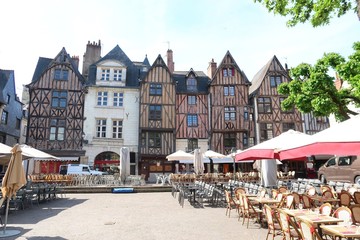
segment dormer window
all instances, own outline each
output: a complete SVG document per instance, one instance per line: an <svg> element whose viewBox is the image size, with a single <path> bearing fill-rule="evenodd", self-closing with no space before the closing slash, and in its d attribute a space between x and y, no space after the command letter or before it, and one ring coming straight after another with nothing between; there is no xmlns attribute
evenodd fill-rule
<svg viewBox="0 0 360 240"><path fill-rule="evenodd" d="M189 77L187 80L186 85L187 83L187 90L190 91L197 91L197 82L195 78L193 77Z"/></svg>
<svg viewBox="0 0 360 240"><path fill-rule="evenodd" d="M109 81L110 79L110 69L102 69L102 73L101 78L102 81Z"/></svg>
<svg viewBox="0 0 360 240"><path fill-rule="evenodd" d="M113 78L114 81L121 81L122 79L122 70L120 69L114 69L114 73Z"/></svg>

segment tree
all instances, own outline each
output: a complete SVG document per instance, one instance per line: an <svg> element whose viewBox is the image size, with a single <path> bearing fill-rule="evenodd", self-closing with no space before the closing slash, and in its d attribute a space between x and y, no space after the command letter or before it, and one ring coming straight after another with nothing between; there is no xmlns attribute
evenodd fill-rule
<svg viewBox="0 0 360 240"><path fill-rule="evenodd" d="M262 3L270 12L284 16L289 16L292 18L287 21L287 25L292 27L299 23L303 23L309 21L315 27L329 24L331 18L335 16L340 17L351 10L358 13L357 14L360 21L360 0L290 0L253 0L256 2Z"/></svg>
<svg viewBox="0 0 360 240"><path fill-rule="evenodd" d="M343 57L336 53L331 53L325 54L322 58L318 60L313 67L305 62L290 70L290 74L293 80L288 83L281 84L278 89L279 93L288 96L282 103L282 109L289 110L296 106L302 112L307 113L312 112L316 116L329 116L332 112L338 121L342 121L351 117L349 116L358 114L350 109L348 104L353 104L357 107L360 107L360 41L353 44L354 54L350 55L347 61ZM333 69L337 74L342 83L342 88L338 90L335 86L334 82L334 78L329 75Z"/></svg>

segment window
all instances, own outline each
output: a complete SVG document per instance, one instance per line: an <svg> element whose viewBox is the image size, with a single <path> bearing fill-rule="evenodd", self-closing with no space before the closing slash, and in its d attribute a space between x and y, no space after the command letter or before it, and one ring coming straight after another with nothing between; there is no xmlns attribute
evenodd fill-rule
<svg viewBox="0 0 360 240"><path fill-rule="evenodd" d="M224 133L224 148L228 150L229 150L234 147L236 148L236 134L234 133Z"/></svg>
<svg viewBox="0 0 360 240"><path fill-rule="evenodd" d="M189 95L188 98L188 104L191 105L195 105L196 103L196 96L192 95Z"/></svg>
<svg viewBox="0 0 360 240"><path fill-rule="evenodd" d="M119 93L115 92L113 95L113 106L118 107L122 107L123 105L123 93Z"/></svg>
<svg viewBox="0 0 360 240"><path fill-rule="evenodd" d="M114 73L113 78L114 81L121 81L122 79L122 70L120 69L118 70L114 69Z"/></svg>
<svg viewBox="0 0 360 240"><path fill-rule="evenodd" d="M150 95L156 95L161 96L162 94L162 86L161 84L157 84L153 83L151 84L150 85L150 92L149 90Z"/></svg>
<svg viewBox="0 0 360 240"><path fill-rule="evenodd" d="M271 99L268 97L259 97L258 100L258 104L257 102L258 108L258 113L270 113L272 112L271 105Z"/></svg>
<svg viewBox="0 0 360 240"><path fill-rule="evenodd" d="M244 113L244 119L245 121L249 120L249 114L246 110Z"/></svg>
<svg viewBox="0 0 360 240"><path fill-rule="evenodd" d="M25 136L26 138L27 125L24 125L23 132L23 136Z"/></svg>
<svg viewBox="0 0 360 240"><path fill-rule="evenodd" d="M234 76L235 73L234 68L224 68L222 69L223 77L229 77Z"/></svg>
<svg viewBox="0 0 360 240"><path fill-rule="evenodd" d="M243 146L246 147L248 146L248 134L247 133L243 133Z"/></svg>
<svg viewBox="0 0 360 240"><path fill-rule="evenodd" d="M326 167L332 166L336 164L336 160L335 157L330 159L329 159L327 163L326 162Z"/></svg>
<svg viewBox="0 0 360 240"><path fill-rule="evenodd" d="M67 105L67 92L65 91L53 91L52 94L52 104L51 106L55 108L65 108Z"/></svg>
<svg viewBox="0 0 360 240"><path fill-rule="evenodd" d="M352 161L351 162L351 157L347 156L343 157L339 157L338 164L340 166L344 166L351 165Z"/></svg>
<svg viewBox="0 0 360 240"><path fill-rule="evenodd" d="M224 86L224 95L227 96L234 96L235 94L235 87L233 86Z"/></svg>
<svg viewBox="0 0 360 240"><path fill-rule="evenodd" d="M7 104L11 103L10 102L11 97L8 93L7 95Z"/></svg>
<svg viewBox="0 0 360 240"><path fill-rule="evenodd" d="M53 140L62 141L65 139L65 120L63 119L51 119L50 122L50 133L49 140Z"/></svg>
<svg viewBox="0 0 360 240"><path fill-rule="evenodd" d="M283 132L285 132L291 129L295 130L295 123L282 123Z"/></svg>
<svg viewBox="0 0 360 240"><path fill-rule="evenodd" d="M113 132L112 137L115 138L121 139L122 137L122 131L123 121L121 120L113 120Z"/></svg>
<svg viewBox="0 0 360 240"><path fill-rule="evenodd" d="M148 145L150 147L155 147L157 148L161 147L161 134L157 132L149 132Z"/></svg>
<svg viewBox="0 0 360 240"><path fill-rule="evenodd" d="M273 128L272 123L260 123L260 142L262 142L269 139L273 138Z"/></svg>
<svg viewBox="0 0 360 240"><path fill-rule="evenodd" d="M197 82L195 78L193 77L189 77L187 80L186 85L187 83L187 90L190 91L197 91Z"/></svg>
<svg viewBox="0 0 360 240"><path fill-rule="evenodd" d="M7 124L8 120L8 112L4 110L3 110L1 118L1 124Z"/></svg>
<svg viewBox="0 0 360 240"><path fill-rule="evenodd" d="M190 138L189 140L188 138L187 152L189 152L193 151L198 148L198 139Z"/></svg>
<svg viewBox="0 0 360 240"><path fill-rule="evenodd" d="M293 108L289 110L283 110L282 107L281 108L281 112L286 113L293 113L294 112L294 108ZM286 98L282 97L281 97L279 99L280 103L280 107L282 103Z"/></svg>
<svg viewBox="0 0 360 240"><path fill-rule="evenodd" d="M254 146L255 142L253 137L250 137L249 140L249 147Z"/></svg>
<svg viewBox="0 0 360 240"><path fill-rule="evenodd" d="M17 118L16 117L16 122L15 127L16 129L20 129L21 125L21 119Z"/></svg>
<svg viewBox="0 0 360 240"><path fill-rule="evenodd" d="M162 115L162 110L161 105L150 105L149 108L149 120L157 120L161 119Z"/></svg>
<svg viewBox="0 0 360 240"><path fill-rule="evenodd" d="M225 116L224 114L225 121L234 120L236 120L236 112L235 107L226 107L224 108Z"/></svg>
<svg viewBox="0 0 360 240"><path fill-rule="evenodd" d="M97 119L96 122L96 137L101 138L105 138L106 136L106 119Z"/></svg>
<svg viewBox="0 0 360 240"><path fill-rule="evenodd" d="M98 92L97 101L97 105L100 106L107 106L108 96L108 92Z"/></svg>
<svg viewBox="0 0 360 240"><path fill-rule="evenodd" d="M190 127L194 127L198 126L198 119L197 114L188 114L187 117L187 126Z"/></svg>
<svg viewBox="0 0 360 240"><path fill-rule="evenodd" d="M110 69L102 69L102 73L101 78L102 81L109 81L110 77Z"/></svg>
<svg viewBox="0 0 360 240"><path fill-rule="evenodd" d="M55 69L54 79L57 80L68 80L68 72L70 72L66 69Z"/></svg>
<svg viewBox="0 0 360 240"><path fill-rule="evenodd" d="M278 87L282 82L281 76L270 76L270 86L273 87Z"/></svg>

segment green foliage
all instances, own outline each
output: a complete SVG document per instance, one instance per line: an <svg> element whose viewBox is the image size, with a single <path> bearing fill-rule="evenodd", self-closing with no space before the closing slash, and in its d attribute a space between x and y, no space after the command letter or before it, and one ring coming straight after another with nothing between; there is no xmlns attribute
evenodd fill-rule
<svg viewBox="0 0 360 240"><path fill-rule="evenodd" d="M333 113L338 121L342 121L357 113L348 108L350 103L360 108L360 42L356 42L353 47L355 51L347 60L336 53L331 53L325 54L322 58L318 60L314 66L306 63L302 63L296 67L291 69L290 73L293 80L291 82L281 84L278 88L278 93L289 96L282 103L283 110L289 110L296 106L302 112L307 113L312 112L316 116L328 116ZM339 90L336 89L334 82L335 78L330 75L334 75L333 71L337 72L339 77L343 82L343 87Z"/></svg>
<svg viewBox="0 0 360 240"><path fill-rule="evenodd" d="M287 25L292 27L299 23L303 23L309 21L315 27L329 24L331 18L335 16L338 17L342 16L350 10L354 10L356 13L357 0L254 0L254 2L258 2L263 4L269 11L283 16L289 16L290 20L287 21Z"/></svg>

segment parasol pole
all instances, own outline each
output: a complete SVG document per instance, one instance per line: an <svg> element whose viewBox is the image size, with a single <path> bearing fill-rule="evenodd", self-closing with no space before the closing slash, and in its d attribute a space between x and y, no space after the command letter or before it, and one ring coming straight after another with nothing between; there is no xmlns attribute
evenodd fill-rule
<svg viewBox="0 0 360 240"><path fill-rule="evenodd" d="M5 235L7 223L8 216L9 206L10 199L11 198L7 197L7 202L6 207L5 218L3 230L3 234Z"/></svg>

